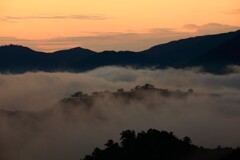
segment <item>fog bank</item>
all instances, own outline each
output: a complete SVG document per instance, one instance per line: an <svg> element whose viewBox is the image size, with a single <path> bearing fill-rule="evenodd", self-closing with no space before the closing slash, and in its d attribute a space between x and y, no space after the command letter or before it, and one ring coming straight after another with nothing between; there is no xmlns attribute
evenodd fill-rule
<svg viewBox="0 0 240 160"><path fill-rule="evenodd" d="M217 147L217 145L236 147L240 145L240 130L239 126L240 120L240 73L236 68L236 73L225 75L214 75L206 73L202 73L197 69L181 70L171 69L150 71L152 70L135 70L127 68L105 67L84 73L46 73L42 72L21 74L17 75L0 75L0 108L5 110L0 114L0 123L1 127L0 134L0 159L38 160L43 159L61 160L62 159L79 159L92 151L94 147L100 146L105 143L107 139L119 139L118 133L125 129L146 130L150 128L154 128L161 130L173 131L178 137L190 136L194 144L201 145L208 147ZM105 90L114 91L119 88L124 88L124 90L129 90L137 85L142 85L146 83L152 84L159 88L168 89L172 91L179 89L186 92L190 87L194 90L194 94L182 98L170 97L166 97L150 93L144 95L144 99L140 100L134 100L127 103L120 98L114 98L107 96L100 98L94 99L93 105L90 110L80 106L71 108L71 112L67 113L61 109L57 103L63 98L68 97L79 90L89 94L95 91L103 91Z"/></svg>

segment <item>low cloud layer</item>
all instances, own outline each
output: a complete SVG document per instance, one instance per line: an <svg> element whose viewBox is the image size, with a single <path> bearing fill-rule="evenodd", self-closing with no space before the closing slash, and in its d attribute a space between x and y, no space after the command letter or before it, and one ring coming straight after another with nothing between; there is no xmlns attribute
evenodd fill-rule
<svg viewBox="0 0 240 160"><path fill-rule="evenodd" d="M174 69L158 70L154 71L148 70L135 70L126 68L104 67L89 72L76 74L72 73L46 73L42 72L21 74L17 75L0 75L0 108L6 110L1 114L0 149L0 158L9 160L14 159L25 160L36 159L34 160L47 159L57 160L66 159L79 159L88 153L88 154L97 146L101 147L105 143L107 139L119 139L119 133L124 129L146 130L150 128L155 128L161 130L173 131L178 137L190 136L194 144L201 145L208 147L217 147L217 145L237 147L240 143L240 131L239 127L240 117L240 87L239 82L240 76L239 67L235 67L237 73L226 75L214 75L206 73L201 73L199 69L179 70ZM102 91L106 90L113 91L119 88L123 88L129 90L137 85L142 85L149 82L159 88L166 88L173 91L179 89L186 92L190 87L194 90L194 94L185 98L163 97L158 95L146 94L144 100L139 101L135 100L127 103L118 98L103 97L95 100L91 109L86 109L82 106L79 106L71 108L72 112L68 112L61 110L57 103L60 99L69 96L78 91L90 94L95 91ZM53 112L49 109L55 108Z"/></svg>

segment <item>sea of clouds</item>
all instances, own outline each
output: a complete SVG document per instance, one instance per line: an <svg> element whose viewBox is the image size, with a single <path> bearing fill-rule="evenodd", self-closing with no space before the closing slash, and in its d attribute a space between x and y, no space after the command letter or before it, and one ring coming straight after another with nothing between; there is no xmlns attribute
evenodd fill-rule
<svg viewBox="0 0 240 160"><path fill-rule="evenodd" d="M224 75L217 75L201 72L201 69L186 69L144 70L135 70L130 68L108 67L104 67L83 73L74 73L62 72L50 73L40 72L20 74L0 74L0 108L3 112L0 116L0 160L35 160L50 159L52 160L79 159L92 152L95 147L102 147L110 139L118 140L120 131L128 129L134 129L137 131L153 128L160 130L172 131L180 138L186 136L190 136L194 144L206 147L217 147L218 145L236 147L240 145L240 82L239 84L240 76L239 67L235 67L236 72ZM168 97L168 98L157 95L146 94L144 100L140 101L133 101L127 105L121 100L116 98L112 99L106 97L96 100L90 110L79 107L71 114L69 119L62 110L58 110L58 103L61 99L69 96L78 91L90 94L95 91L103 91L105 90L114 91L120 88L127 90L147 83L152 84L158 88L168 89L173 91L177 90L186 91L191 88L194 90L194 94L185 98Z"/></svg>

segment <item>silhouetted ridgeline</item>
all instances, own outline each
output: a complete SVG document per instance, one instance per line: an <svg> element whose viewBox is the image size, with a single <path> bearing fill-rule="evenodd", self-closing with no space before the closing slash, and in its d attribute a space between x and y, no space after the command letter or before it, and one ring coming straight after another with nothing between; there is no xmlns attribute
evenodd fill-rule
<svg viewBox="0 0 240 160"><path fill-rule="evenodd" d="M61 71L78 72L85 71L105 66L129 66L135 68L155 68L155 69L168 67L179 68L194 67L198 66L202 67L205 71L217 73L225 72L225 67L231 65L240 65L240 31L234 32L189 38L155 46L147 50L139 52L123 51L118 52L112 51L106 51L98 53L87 49L80 48L80 47L67 50L53 52L48 54L46 53L34 51L26 47L13 45L3 46L0 47L0 72L5 73L21 73L29 71L44 71L48 72Z"/></svg>
<svg viewBox="0 0 240 160"><path fill-rule="evenodd" d="M189 89L188 91L184 92L180 90L172 91L167 89L163 89L157 88L153 85L149 84L146 84L142 86L137 86L129 91L125 91L124 89L119 89L115 92L106 91L100 92L94 92L91 94L87 94L80 91L75 93L76 94L71 95L71 97L62 99L60 103L60 104L66 108L73 106L84 106L88 109L92 107L96 101L103 99L108 99L115 100L122 103L126 105L134 101L139 101L137 102L145 101L154 96L156 97L160 97L169 98L167 97L176 98L184 98L191 94L193 94L193 89Z"/></svg>
<svg viewBox="0 0 240 160"><path fill-rule="evenodd" d="M184 137L182 140L177 138L172 132L160 131L154 129L150 129L146 132L143 131L136 134L134 130L126 130L121 133L121 140L120 144L110 140L105 144L106 148L105 149L95 148L92 154L85 156L84 160L240 160L240 149L224 148L219 147L215 149L209 149L197 146L192 143L190 137Z"/></svg>
<svg viewBox="0 0 240 160"><path fill-rule="evenodd" d="M56 115L61 115L65 120L69 122L80 121L81 117L93 112L101 107L105 108L109 107L112 109L124 107L129 108L129 109L137 104L143 104L143 107L151 109L153 107L162 107L160 106L152 105L152 102L159 104L166 99L171 98L172 100L177 99L181 100L189 96L194 96L193 89L188 89L190 90L184 92L179 90L173 91L166 89L161 89L157 88L150 84L146 84L142 86L137 86L129 91L125 91L124 89L119 89L114 92L107 91L99 92L94 92L91 94L87 94L80 91L75 93L68 98L61 99L56 105L45 110L35 111L22 111L18 110L14 111L0 109L0 120L10 124L14 127L19 127L27 132L29 131L34 132L38 132L42 126L41 124L45 123L50 120L56 118ZM97 113L97 115L91 115L95 118L101 120L105 119L101 113Z"/></svg>
<svg viewBox="0 0 240 160"><path fill-rule="evenodd" d="M94 92L91 94L84 93L80 91L75 93L69 97L61 100L54 106L47 109L48 110L34 111L12 111L8 110L0 109L0 118L5 117L14 125L23 125L26 130L29 126L30 128L38 126L38 124L44 122L48 119L52 117L60 111L63 117L67 118L69 120L73 120L79 116L80 116L85 112L91 112L91 109L95 109L94 107L104 106L110 105L111 108L115 108L117 106L128 107L132 104L144 104L150 101L159 101L160 104L162 100L169 98L181 100L191 95L198 95L193 93L193 89L188 89L187 91L183 91L179 90L173 91L167 89L163 89L157 88L153 85L149 84L146 84L142 86L137 86L127 92L123 89L119 89L114 92L107 91L99 92ZM154 107L150 105L151 106L143 106L148 108Z"/></svg>

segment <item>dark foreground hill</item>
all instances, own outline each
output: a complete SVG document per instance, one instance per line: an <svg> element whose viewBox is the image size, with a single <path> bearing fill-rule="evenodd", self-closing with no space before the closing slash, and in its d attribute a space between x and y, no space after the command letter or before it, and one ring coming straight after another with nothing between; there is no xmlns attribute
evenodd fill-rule
<svg viewBox="0 0 240 160"><path fill-rule="evenodd" d="M105 144L106 148L104 149L95 148L92 154L85 156L84 160L240 160L240 149L224 148L219 147L215 149L208 149L194 145L189 137L185 137L182 139L178 139L172 132L160 131L154 129L150 129L146 132L143 131L136 134L134 130L126 130L121 133L121 140L120 144L110 140Z"/></svg>
<svg viewBox="0 0 240 160"><path fill-rule="evenodd" d="M210 72L220 72L224 71L225 67L231 65L240 65L240 31L233 32L189 38L155 46L147 50L139 52L122 51L118 52L112 51L106 51L98 53L87 49L77 48L50 53L38 52L23 46L9 45L0 47L0 72L20 73L30 71L47 71L45 72L63 71L78 72L90 70L98 67L109 66L129 66L135 68L165 68L167 67L182 68L199 66Z"/></svg>

